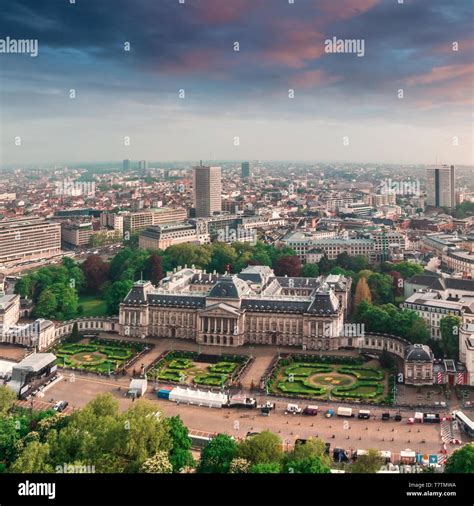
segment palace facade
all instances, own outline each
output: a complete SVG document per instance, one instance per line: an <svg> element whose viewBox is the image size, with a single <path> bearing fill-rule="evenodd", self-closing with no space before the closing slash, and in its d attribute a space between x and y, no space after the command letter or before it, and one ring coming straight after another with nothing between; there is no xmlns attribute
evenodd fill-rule
<svg viewBox="0 0 474 506"><path fill-rule="evenodd" d="M249 266L236 275L211 273L193 268L179 268L169 273L156 288L148 281L136 282L120 306L119 331L120 335L189 339L201 344L232 347L247 344L269 344L285 346L296 346L306 349L334 350L344 346L358 346L358 336L345 332L344 319L350 303L351 279L340 275L321 276L317 278L285 277L276 276L271 268L264 266Z"/></svg>

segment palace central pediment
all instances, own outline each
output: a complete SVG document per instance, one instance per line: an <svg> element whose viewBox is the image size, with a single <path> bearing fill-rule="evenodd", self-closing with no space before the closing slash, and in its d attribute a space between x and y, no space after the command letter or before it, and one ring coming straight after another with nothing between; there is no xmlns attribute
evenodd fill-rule
<svg viewBox="0 0 474 506"><path fill-rule="evenodd" d="M216 303L205 308L199 311L200 316L209 316L218 317L216 316L225 317L239 317L242 313L242 312L231 306L224 303Z"/></svg>

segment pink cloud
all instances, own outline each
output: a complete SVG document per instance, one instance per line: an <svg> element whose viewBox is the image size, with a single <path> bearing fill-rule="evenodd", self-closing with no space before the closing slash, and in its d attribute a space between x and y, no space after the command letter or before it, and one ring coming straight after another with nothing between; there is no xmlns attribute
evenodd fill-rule
<svg viewBox="0 0 474 506"><path fill-rule="evenodd" d="M428 108L440 105L446 103L460 105L470 105L474 104L474 63L470 64L460 64L448 66L435 67L429 72L412 78L408 81L408 85L417 86L421 89L416 90L417 97L416 102L419 106Z"/></svg>
<svg viewBox="0 0 474 506"><path fill-rule="evenodd" d="M469 64L461 64L437 67L433 67L429 73L420 75L413 77L408 80L408 85L430 84L467 76L471 76L471 80L474 73L474 63Z"/></svg>
<svg viewBox="0 0 474 506"><path fill-rule="evenodd" d="M310 71L303 72L295 77L292 82L296 87L303 88L308 88L332 83L336 82L341 79L336 76L331 76L321 70L316 70Z"/></svg>
<svg viewBox="0 0 474 506"><path fill-rule="evenodd" d="M357 16L366 12L373 8L381 0L340 0L336 1L330 0L332 1L316 2L315 8L328 18L331 20L344 19L348 19Z"/></svg>
<svg viewBox="0 0 474 506"><path fill-rule="evenodd" d="M258 6L258 1L254 0L201 0L201 2L196 4L197 15L200 22L211 24L223 24L237 21L248 15L249 11Z"/></svg>

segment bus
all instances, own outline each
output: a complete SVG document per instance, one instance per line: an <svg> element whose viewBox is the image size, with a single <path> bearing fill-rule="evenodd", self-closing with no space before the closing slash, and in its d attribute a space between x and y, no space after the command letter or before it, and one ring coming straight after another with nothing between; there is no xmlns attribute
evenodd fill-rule
<svg viewBox="0 0 474 506"><path fill-rule="evenodd" d="M457 421L459 425L469 437L474 437L474 422L461 411L453 411L453 416L455 421Z"/></svg>

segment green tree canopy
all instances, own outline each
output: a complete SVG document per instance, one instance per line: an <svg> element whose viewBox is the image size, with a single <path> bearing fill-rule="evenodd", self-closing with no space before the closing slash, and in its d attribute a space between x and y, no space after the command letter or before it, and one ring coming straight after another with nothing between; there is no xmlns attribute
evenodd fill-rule
<svg viewBox="0 0 474 506"><path fill-rule="evenodd" d="M445 467L445 473L474 473L474 446L471 444L467 444L459 449L453 452L447 460Z"/></svg>
<svg viewBox="0 0 474 506"><path fill-rule="evenodd" d="M227 435L223 434L218 434L203 448L198 468L198 473L228 473L229 471L232 460L236 457L237 451L237 445L234 439Z"/></svg>
<svg viewBox="0 0 474 506"><path fill-rule="evenodd" d="M275 434L267 430L249 437L240 442L238 449L238 455L253 464L276 462L280 462L283 456L282 443L280 438Z"/></svg>

